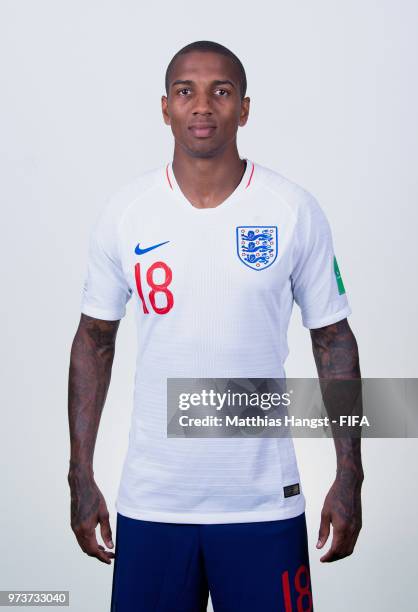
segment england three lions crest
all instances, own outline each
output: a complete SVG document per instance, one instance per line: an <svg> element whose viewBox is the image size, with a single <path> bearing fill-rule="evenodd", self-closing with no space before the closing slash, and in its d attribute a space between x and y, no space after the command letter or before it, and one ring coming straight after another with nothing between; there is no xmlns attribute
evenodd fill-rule
<svg viewBox="0 0 418 612"><path fill-rule="evenodd" d="M278 231L277 226L238 226L236 229L237 253L240 260L249 267L255 270L262 270L270 266L275 261L277 254Z"/></svg>

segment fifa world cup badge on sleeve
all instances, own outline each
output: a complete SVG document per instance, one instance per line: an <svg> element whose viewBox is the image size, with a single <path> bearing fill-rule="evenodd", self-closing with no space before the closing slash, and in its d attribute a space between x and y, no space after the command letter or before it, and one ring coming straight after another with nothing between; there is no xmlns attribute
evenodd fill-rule
<svg viewBox="0 0 418 612"><path fill-rule="evenodd" d="M334 271L337 283L338 291L340 295L345 293L345 290L343 282L341 275L335 255L334 256L334 261L333 259L334 265Z"/></svg>
<svg viewBox="0 0 418 612"><path fill-rule="evenodd" d="M262 270L272 265L277 257L278 231L277 226L238 226L236 229L237 253L240 260L249 267L255 270Z"/></svg>

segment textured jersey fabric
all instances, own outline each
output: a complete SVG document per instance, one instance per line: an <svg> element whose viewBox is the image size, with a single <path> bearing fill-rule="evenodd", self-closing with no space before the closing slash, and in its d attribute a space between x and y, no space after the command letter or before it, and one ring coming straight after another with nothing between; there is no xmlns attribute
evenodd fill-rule
<svg viewBox="0 0 418 612"><path fill-rule="evenodd" d="M246 159L246 170L236 190L216 208L202 209L193 206L180 190L170 162L141 175L113 195L102 210L91 233L88 266L81 307L82 313L103 320L120 320L125 314L127 301L135 312L138 342L134 400L128 446L116 502L116 511L128 517L152 521L190 523L219 523L265 521L290 518L306 510L292 438L167 438L167 378L284 378L284 363L288 354L287 331L294 300L300 308L304 327L318 328L346 318L351 311L336 264L331 231L324 213L313 194L275 171ZM299 494L285 497L283 488L299 483Z"/></svg>

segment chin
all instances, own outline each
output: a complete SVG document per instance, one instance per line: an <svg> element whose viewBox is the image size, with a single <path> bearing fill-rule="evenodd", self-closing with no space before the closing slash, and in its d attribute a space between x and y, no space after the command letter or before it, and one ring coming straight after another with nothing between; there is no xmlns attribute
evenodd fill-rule
<svg viewBox="0 0 418 612"><path fill-rule="evenodd" d="M205 143L202 143L202 146L198 147L194 146L195 147L185 147L189 155L196 158L210 158L214 157L219 154L219 153L223 148L223 146L217 146L209 145Z"/></svg>

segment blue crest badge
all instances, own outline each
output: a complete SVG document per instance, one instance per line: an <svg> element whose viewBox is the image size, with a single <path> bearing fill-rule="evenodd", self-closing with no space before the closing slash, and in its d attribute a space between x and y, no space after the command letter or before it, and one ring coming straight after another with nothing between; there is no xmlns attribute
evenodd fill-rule
<svg viewBox="0 0 418 612"><path fill-rule="evenodd" d="M237 226L236 231L237 253L240 260L249 267L255 270L262 270L270 266L275 261L277 254L278 231L277 226Z"/></svg>

